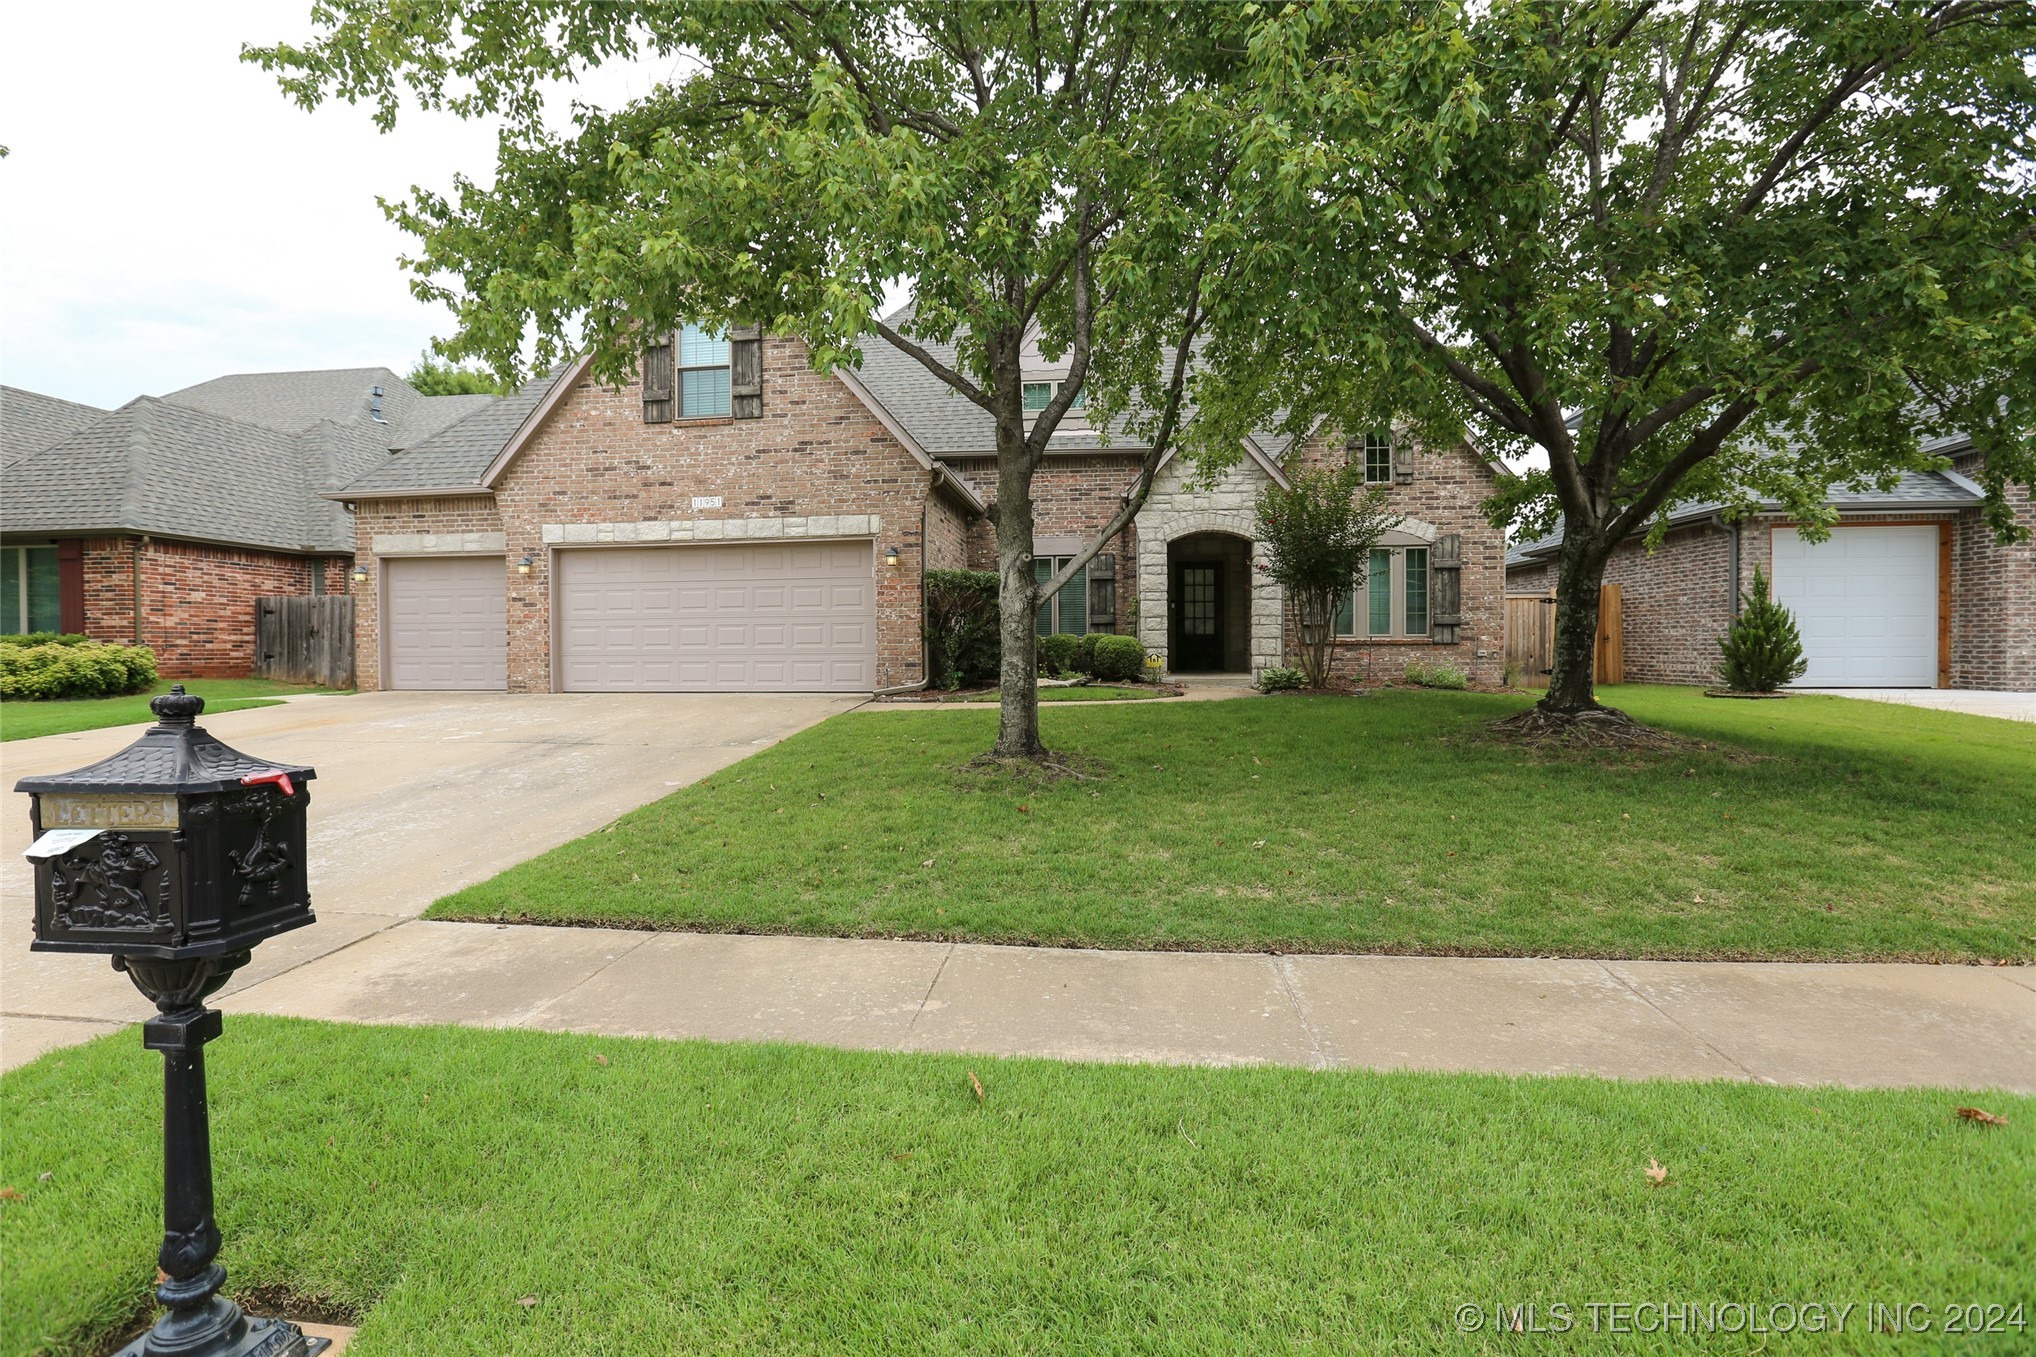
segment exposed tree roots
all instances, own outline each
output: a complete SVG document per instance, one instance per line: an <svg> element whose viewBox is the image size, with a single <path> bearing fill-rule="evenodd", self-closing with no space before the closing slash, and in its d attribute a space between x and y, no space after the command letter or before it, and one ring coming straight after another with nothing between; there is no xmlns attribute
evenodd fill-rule
<svg viewBox="0 0 2036 1357"><path fill-rule="evenodd" d="M974 757L957 771L979 785L995 780L1030 786L1041 786L1067 780L1084 781L1101 781L1107 776L1107 764L1094 758L1060 751L1041 750L1037 755L1016 757L987 753Z"/></svg>
<svg viewBox="0 0 2036 1357"><path fill-rule="evenodd" d="M1557 712L1537 705L1492 724L1491 732L1502 740L1536 747L1582 750L1654 750L1668 752L1707 749L1713 747L1703 742L1645 726L1616 708L1602 706L1578 712Z"/></svg>

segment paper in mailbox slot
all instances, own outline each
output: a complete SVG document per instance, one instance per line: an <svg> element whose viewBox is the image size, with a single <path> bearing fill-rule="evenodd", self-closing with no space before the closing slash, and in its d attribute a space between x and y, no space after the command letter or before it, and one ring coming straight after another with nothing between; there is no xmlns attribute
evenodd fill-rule
<svg viewBox="0 0 2036 1357"><path fill-rule="evenodd" d="M61 857L80 845L98 836L102 831L98 829L59 829L46 831L30 845L25 855L29 860L39 861Z"/></svg>

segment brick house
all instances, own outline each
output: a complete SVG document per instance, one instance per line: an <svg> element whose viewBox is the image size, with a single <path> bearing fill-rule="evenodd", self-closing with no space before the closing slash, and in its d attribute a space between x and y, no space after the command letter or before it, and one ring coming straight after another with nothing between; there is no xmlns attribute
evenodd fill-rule
<svg viewBox="0 0 2036 1357"><path fill-rule="evenodd" d="M2036 545L1999 545L1978 513L1983 491L1971 478L1978 456L1967 437L1953 434L1924 445L1949 462L1945 470L1903 473L1890 489L1856 485L1832 495L1841 521L1824 544L1806 543L1780 512L1762 512L1728 523L1714 504L1692 503L1672 509L1668 534L1653 552L1637 539L1621 545L1608 563L1604 582L1620 586L1626 680L1704 685L1717 681L1719 645L1758 566L1772 579L1775 597L1794 612L1810 666L1799 687L1932 687L2036 691ZM1512 547L1506 558L1507 591L1515 595L1553 592L1560 532ZM2036 527L2036 512L2027 489L2018 489L2015 509L2018 522Z"/></svg>
<svg viewBox="0 0 2036 1357"><path fill-rule="evenodd" d="M62 631L152 647L166 676L237 677L251 673L254 662L255 597L346 591L354 534L346 511L319 493L355 478L401 446L427 437L493 398L422 396L386 368L232 375L106 411L13 388L0 389L0 482L0 631Z"/></svg>
<svg viewBox="0 0 2036 1357"><path fill-rule="evenodd" d="M353 508L357 558L371 577L357 592L357 664L361 688L463 688L526 691L909 690L927 681L921 580L928 568L994 568L995 445L990 417L881 340L868 339L861 368L816 374L799 339L741 331L723 340L689 326L649 351L641 375L620 388L594 382L583 359L477 411L331 494ZM1294 450L1262 436L1217 486L1190 485L1184 465L1168 465L1137 519L1041 610L1041 630L1134 632L1174 670L1260 671L1295 650L1298 630L1277 589L1259 571L1252 498L1288 465L1353 455L1325 434ZM1374 440L1374 469L1407 519L1381 552L1381 581L1339 615L1338 668L1398 673L1410 657L1460 666L1478 681L1497 681L1501 664L1503 537L1476 514L1496 470L1463 446L1429 453ZM1035 553L1045 562L1077 552L1120 509L1144 448L1120 436L1109 441L1071 411L1035 480ZM1042 407L1067 373L1032 350L1026 356L1027 403ZM1449 619L1428 606L1444 571L1460 571L1460 612Z"/></svg>

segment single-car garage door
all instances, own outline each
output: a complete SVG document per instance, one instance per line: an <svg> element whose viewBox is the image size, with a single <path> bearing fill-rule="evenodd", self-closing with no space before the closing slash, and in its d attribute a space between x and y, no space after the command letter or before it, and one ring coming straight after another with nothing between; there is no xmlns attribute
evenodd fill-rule
<svg viewBox="0 0 2036 1357"><path fill-rule="evenodd" d="M562 686L569 691L870 691L875 685L875 613L872 544L864 541L696 545L682 547L595 549L560 552L558 562Z"/></svg>
<svg viewBox="0 0 2036 1357"><path fill-rule="evenodd" d="M506 586L504 558L498 557L391 558L385 562L389 687L400 689L502 690L506 688Z"/></svg>
<svg viewBox="0 0 2036 1357"><path fill-rule="evenodd" d="M1835 527L1825 543L1806 543L1794 529L1776 529L1773 536L1773 585L1775 598L1795 615L1809 667L1797 685L1811 687L1931 687L1937 684L1939 652L1939 532L1936 525Z"/></svg>

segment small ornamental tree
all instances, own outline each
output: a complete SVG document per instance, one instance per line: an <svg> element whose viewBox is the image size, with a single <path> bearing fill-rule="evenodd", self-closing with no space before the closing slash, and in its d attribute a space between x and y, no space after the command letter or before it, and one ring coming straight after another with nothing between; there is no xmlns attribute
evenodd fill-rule
<svg viewBox="0 0 2036 1357"><path fill-rule="evenodd" d="M1756 565L1751 588L1743 595L1744 608L1720 642L1722 653L1721 671L1728 687L1735 691L1769 693L1799 678L1808 668L1797 627L1789 610L1771 599L1769 583L1760 567Z"/></svg>
<svg viewBox="0 0 2036 1357"><path fill-rule="evenodd" d="M1309 687L1322 688L1327 682L1332 619L1340 598L1363 582L1373 546L1401 520L1386 508L1384 486L1363 487L1363 467L1347 464L1339 468L1312 468L1292 477L1291 489L1268 483L1258 498L1259 537L1268 559L1264 569L1284 589L1300 615L1302 635L1302 667Z"/></svg>

